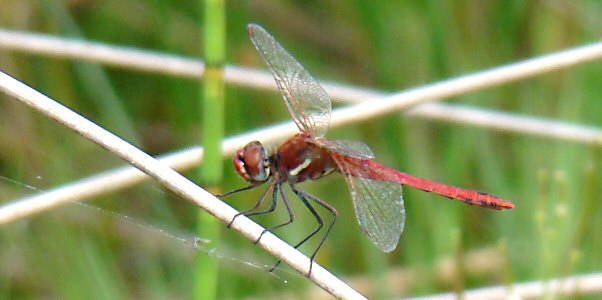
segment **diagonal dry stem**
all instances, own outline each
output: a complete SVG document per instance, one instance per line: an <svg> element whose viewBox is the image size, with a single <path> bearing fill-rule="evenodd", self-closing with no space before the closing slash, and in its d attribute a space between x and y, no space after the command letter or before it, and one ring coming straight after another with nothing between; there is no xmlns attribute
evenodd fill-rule
<svg viewBox="0 0 602 300"><path fill-rule="evenodd" d="M599 294L602 290L602 273L593 273L591 274L578 275L541 281L526 282L513 284L509 286L498 286L488 287L464 291L461 296L462 299L478 299L482 300L493 299L536 299L550 297L554 298L561 297L571 298L575 296ZM446 293L442 294L430 295L424 297L408 298L414 300L448 300L458 299L458 293Z"/></svg>
<svg viewBox="0 0 602 300"><path fill-rule="evenodd" d="M223 222L228 224L238 212L172 169L130 144L44 95L14 79L4 73L0 72L0 90L16 98L54 120L77 132L86 138L96 143L144 172L158 181L164 186L176 194L193 202ZM269 232L264 234L257 244L292 267L303 275L308 273L310 262L308 258L292 247ZM339 279L317 264L314 264L309 277L313 282L337 298L348 299L366 299L358 293ZM233 222L231 227L253 242L263 233L263 228L244 216L240 216Z"/></svg>
<svg viewBox="0 0 602 300"><path fill-rule="evenodd" d="M345 102L359 102L377 98L388 97L389 102L381 107L379 111L391 109L391 105L407 106L418 103L409 113L410 116L512 132L516 132L585 143L599 143L600 130L593 127L507 113L440 103L423 103L437 99L455 96L482 89L597 60L602 57L602 42L597 42L578 47L503 66L394 94L385 93L375 90L327 82L322 84L334 100ZM0 29L0 48L28 53L89 61L124 68L196 79L204 74L204 62L197 59L125 47L19 31ZM272 75L267 72L236 66L226 66L224 76L228 83L257 89L276 90ZM362 118L375 117L363 114Z"/></svg>

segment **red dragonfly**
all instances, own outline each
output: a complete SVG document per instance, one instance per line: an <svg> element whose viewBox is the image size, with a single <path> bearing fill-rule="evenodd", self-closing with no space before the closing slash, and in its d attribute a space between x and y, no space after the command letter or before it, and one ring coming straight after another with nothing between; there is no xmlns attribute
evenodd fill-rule
<svg viewBox="0 0 602 300"><path fill-rule="evenodd" d="M266 30L255 24L249 24L248 31L251 40L269 67L288 108L300 132L286 141L272 153L268 153L265 147L258 141L251 142L237 152L234 158L234 166L239 175L251 185L221 195L224 196L254 188L270 181L269 187L253 208L239 213L248 216L272 212L276 206L279 193L289 213L290 219L282 224L266 228L265 232L293 223L294 215L282 189L283 183L288 183L292 190L316 218L318 225L311 234L295 245L295 249L312 237L325 225L313 205L317 204L327 209L333 217L317 247L310 258L312 262L335 222L337 213L333 207L324 201L297 188L296 185L309 179L316 180L335 171L341 173L345 178L352 197L357 219L361 229L375 245L385 252L395 250L404 227L405 217L404 202L402 196L402 186L407 185L424 191L438 194L451 199L456 199L468 204L498 210L515 208L513 204L486 193L445 185L409 175L386 167L373 161L374 155L367 145L358 141L330 140L324 138L329 126L331 111L331 99L323 88ZM269 209L257 211L259 207L272 193L272 203Z"/></svg>

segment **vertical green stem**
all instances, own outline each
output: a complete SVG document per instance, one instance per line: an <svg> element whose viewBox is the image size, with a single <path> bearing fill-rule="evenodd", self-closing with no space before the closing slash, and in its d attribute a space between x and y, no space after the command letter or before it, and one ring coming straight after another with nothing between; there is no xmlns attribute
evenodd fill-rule
<svg viewBox="0 0 602 300"><path fill-rule="evenodd" d="M202 87L202 136L204 151L204 162L199 171L203 184L212 192L218 192L217 188L222 178L221 142L224 134L224 91L223 68L225 57L225 4L223 0L205 0L203 5L204 11L204 42L205 70ZM196 275L197 281L195 292L195 299L215 299L217 291L218 261L215 257L211 257L204 253L199 252L196 262ZM218 244L220 229L220 223L204 211L199 212L199 236L210 239L214 246Z"/></svg>
<svg viewBox="0 0 602 300"><path fill-rule="evenodd" d="M458 298L462 298L462 294L465 289L465 272L464 265L465 267L464 258L464 254L465 252L462 243L462 231L458 228L452 228L451 233L451 239L453 244L454 250L454 256L455 268L454 275L452 280L452 284Z"/></svg>

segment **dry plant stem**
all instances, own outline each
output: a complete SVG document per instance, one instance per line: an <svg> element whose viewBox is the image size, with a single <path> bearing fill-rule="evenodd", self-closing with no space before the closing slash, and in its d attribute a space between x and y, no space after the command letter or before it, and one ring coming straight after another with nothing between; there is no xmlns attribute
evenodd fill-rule
<svg viewBox="0 0 602 300"><path fill-rule="evenodd" d="M394 95L373 90L330 83L322 83L333 99L346 102L360 102L369 99L389 96L389 103L373 108L381 113L396 105L403 107L422 101L455 96L468 92L509 82L599 59L602 57L602 41L592 44L554 53L458 78L415 89ZM55 37L47 35L0 29L0 48L59 57L79 59L139 70L192 78L196 79L204 74L204 63L195 59L92 42ZM525 117L513 114L492 112L487 110L471 108L462 109L455 105L432 103L423 103L415 107L408 115L412 116L484 127L500 130L538 135L586 143L601 143L599 138L600 131L595 128L565 123L556 121ZM276 86L270 73L234 66L226 66L224 77L227 81L237 85L255 88L275 90ZM489 122L483 116L493 114L502 117ZM463 111L461 116L454 116L459 110ZM521 122L506 123L504 119Z"/></svg>
<svg viewBox="0 0 602 300"><path fill-rule="evenodd" d="M422 102L448 98L474 91L530 77L577 64L602 58L602 42L587 46L581 47L506 65L467 75L408 90L401 93L385 97L378 101L368 101L341 110L332 114L332 123L339 124L339 122L355 122L368 119L372 117L408 107ZM343 117L350 114L358 116L353 120L346 119L342 121Z"/></svg>
<svg viewBox="0 0 602 300"><path fill-rule="evenodd" d="M84 40L68 39L42 34L0 29L0 48L23 51L29 53L42 54L54 57L63 57L100 62L111 65L117 65L129 68L177 76L183 76L198 79L204 71L204 64L197 60L190 58L177 57L172 55L167 55L149 51L141 51L133 48L123 47L117 47L100 43L91 43Z"/></svg>
<svg viewBox="0 0 602 300"><path fill-rule="evenodd" d="M543 137L593 145L602 145L602 129L598 127L574 124L536 117L523 117L512 114L488 110L476 109L471 107L459 105L448 105L437 103L427 103L411 108L406 112L410 115L432 120L440 120L451 123L455 123L465 125L469 124L479 127L502 131L532 135L538 137Z"/></svg>
<svg viewBox="0 0 602 300"><path fill-rule="evenodd" d="M543 281L538 281L514 284L507 286L490 287L464 291L462 295L462 299L526 299L541 298L546 296L557 297L569 297L577 295L590 295L602 292L602 273L592 273L594 274L580 275ZM446 294L431 295L423 297L408 298L414 300L450 300L459 298L457 293L444 293Z"/></svg>
<svg viewBox="0 0 602 300"><path fill-rule="evenodd" d="M0 89L53 119L75 131L125 160L155 179L176 194L195 203L225 223L229 222L238 212L164 164L160 162L128 143L65 107L14 79L4 73L0 72ZM272 234L266 233L262 237L258 244L272 254L287 263L301 274L307 274L309 267L309 259L301 253ZM333 275L317 264L314 264L310 279L329 293L339 298L350 299L364 299L364 297ZM237 218L231 227L239 232L251 241L257 240L264 228L243 216Z"/></svg>

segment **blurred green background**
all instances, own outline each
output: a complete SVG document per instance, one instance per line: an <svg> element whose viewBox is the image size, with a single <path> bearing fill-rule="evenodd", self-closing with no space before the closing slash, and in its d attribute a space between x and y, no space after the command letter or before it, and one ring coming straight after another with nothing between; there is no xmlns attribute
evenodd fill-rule
<svg viewBox="0 0 602 300"><path fill-rule="evenodd" d="M343 179L337 175L301 186L335 206L339 212L338 222L316 260L368 296L384 298L435 293L599 271L602 267L602 208L600 204L600 150L594 146L392 115L329 131L330 138L362 140L372 147L379 162L412 174L454 185L486 191L515 202L516 209L504 212L488 211L415 190L405 189L407 222L399 247L391 254L383 254L360 233ZM390 91L396 91L599 40L602 32L602 2L596 1L227 1L227 59L230 64L267 69L246 35L246 23L260 23L317 78ZM273 276L265 271L276 260L222 225L222 241L206 244L197 251L153 229L158 228L182 237L194 233L198 208L151 183L147 183L86 202L106 211L72 205L0 228L0 298L95 299L136 298L191 298L195 288L194 255L208 255L219 262L218 299L325 298L329 296L283 265ZM0 50L0 68L154 155L165 153L200 143L199 81ZM94 41L202 58L202 4L196 1L120 0L23 1L1 0L0 27L65 36L77 36ZM3 94L0 101L0 199L3 203L122 165L120 160ZM602 124L602 63L593 63L456 98L450 102L595 126ZM226 136L291 119L279 94L226 85ZM296 202L297 219L295 224L277 233L286 240L296 242L315 226L312 217ZM244 186L231 167L231 159L224 159L225 176L224 191ZM227 199L237 209L249 208L262 191L255 191ZM257 218L260 224L270 225L287 218L283 210L272 216ZM132 222L109 213L116 212L141 221ZM310 254L315 243L301 249Z"/></svg>

